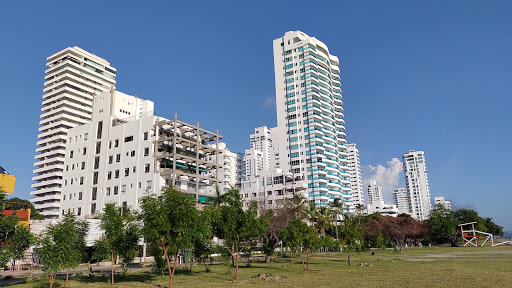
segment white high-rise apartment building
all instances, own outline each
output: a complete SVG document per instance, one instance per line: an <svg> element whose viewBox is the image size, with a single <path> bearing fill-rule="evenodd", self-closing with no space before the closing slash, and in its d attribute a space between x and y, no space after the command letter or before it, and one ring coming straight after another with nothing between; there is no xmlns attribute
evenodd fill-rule
<svg viewBox="0 0 512 288"><path fill-rule="evenodd" d="M145 100L113 90L95 95L91 122L68 130L63 176L63 183L61 201L61 215L70 212L82 217L89 218L94 216L101 212L106 202L134 208L138 208L138 199L148 191L156 194L165 183L155 167L155 145L156 137L154 127L158 117L153 116L154 105L152 101Z"/></svg>
<svg viewBox="0 0 512 288"><path fill-rule="evenodd" d="M438 197L434 197L434 201L436 208L438 204L442 205L448 210L452 210L451 203L452 202L447 200L443 197L442 196Z"/></svg>
<svg viewBox="0 0 512 288"><path fill-rule="evenodd" d="M138 209L140 204L138 200L149 192L158 194L164 186L172 186L186 193L195 194L198 204L204 203L207 198L215 195L215 185L221 176L225 180L237 173L228 174L217 168L221 165L225 167L232 165L236 167L236 153L234 159L223 158L228 149L220 149L220 135L201 128L178 120L177 116L172 120L154 116L154 103L113 90L95 96L91 122L68 130L63 175L63 183L60 214L71 212L81 217L90 218L100 213L107 203ZM232 160L233 164L224 164Z"/></svg>
<svg viewBox="0 0 512 288"><path fill-rule="evenodd" d="M349 211L353 211L351 191L342 97L341 92L339 61L337 57L330 54L327 46L316 38L311 37L300 31L286 32L284 36L273 41L276 91L277 124L276 133L279 145L280 167L283 171L305 176L309 201L318 205L326 205L336 198L340 198L349 207Z"/></svg>
<svg viewBox="0 0 512 288"><path fill-rule="evenodd" d="M267 170L271 168L270 165L271 161L270 160L272 156L273 150L272 148L271 129L269 129L265 126L255 128L255 133L250 135L250 141L251 149L257 150L262 152L263 158L263 170Z"/></svg>
<svg viewBox="0 0 512 288"><path fill-rule="evenodd" d="M46 67L45 86L42 104L40 125L35 160L36 158L32 188L35 189L30 193L35 197L30 200L41 214L49 218L57 218L59 213L64 167L65 152L67 140L67 133L69 129L91 121L93 95L109 90L116 84L116 69L112 67L108 61L77 47L69 47L48 57Z"/></svg>
<svg viewBox="0 0 512 288"><path fill-rule="evenodd" d="M406 189L404 188L398 188L393 191L393 201L395 206L399 209L399 213L404 213L411 214L410 210L410 206L408 193Z"/></svg>
<svg viewBox="0 0 512 288"><path fill-rule="evenodd" d="M431 200L428 181L427 170L425 160L424 152L412 150L402 156L403 162L406 186L408 193L410 203L411 215L414 218L418 220L428 220L431 209Z"/></svg>
<svg viewBox="0 0 512 288"><path fill-rule="evenodd" d="M260 175L260 172L263 170L264 166L264 154L260 151L252 148L245 151L244 161L245 165L245 177L247 178Z"/></svg>
<svg viewBox="0 0 512 288"><path fill-rule="evenodd" d="M227 147L225 143L219 143L220 156L220 160L219 162L222 167L219 171L213 170L207 173L209 175L219 177L219 188L221 193L224 193L241 182L238 180L239 174L239 168L238 164L239 154L231 152ZM208 156L208 161L212 162L216 162L216 155ZM217 144L211 144L210 147L215 148Z"/></svg>
<svg viewBox="0 0 512 288"><path fill-rule="evenodd" d="M375 203L373 202L383 201L382 189L381 186L377 185L376 181L374 180L367 186L368 200L368 204L370 204Z"/></svg>
<svg viewBox="0 0 512 288"><path fill-rule="evenodd" d="M362 180L361 168L360 163L359 152L357 148L356 149L356 144L348 144L348 150L349 170L351 182L351 191L354 205L359 204L364 206L364 196Z"/></svg>

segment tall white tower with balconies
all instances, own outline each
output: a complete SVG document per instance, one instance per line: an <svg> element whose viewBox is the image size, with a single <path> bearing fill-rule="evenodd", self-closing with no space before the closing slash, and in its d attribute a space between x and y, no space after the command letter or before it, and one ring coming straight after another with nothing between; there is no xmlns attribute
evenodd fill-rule
<svg viewBox="0 0 512 288"><path fill-rule="evenodd" d="M418 220L428 220L431 209L431 200L428 181L427 170L425 160L424 152L412 150L402 156L403 162L405 178L406 188L408 192L411 214L412 217Z"/></svg>
<svg viewBox="0 0 512 288"><path fill-rule="evenodd" d="M376 184L378 183L374 180L370 182L371 183L367 186L368 200L368 204L370 205L374 203L375 202L383 201L382 187Z"/></svg>
<svg viewBox="0 0 512 288"><path fill-rule="evenodd" d="M353 199L353 204L355 205L359 204L364 206L364 197L362 181L361 167L360 164L359 151L356 147L356 144L348 144L348 152L349 168L351 183L351 191Z"/></svg>
<svg viewBox="0 0 512 288"><path fill-rule="evenodd" d="M30 193L35 197L30 200L41 214L49 218L57 218L59 214L66 144L69 140L67 136L68 129L72 128L91 121L93 98L96 94L113 89L116 82L116 70L106 60L75 46L67 48L48 57L44 88L43 103L40 125L34 166L35 166L32 188L35 189Z"/></svg>
<svg viewBox="0 0 512 288"><path fill-rule="evenodd" d="M338 198L342 199L349 211L353 211L348 160L340 79L339 61L337 57L330 54L328 47L322 42L299 31L286 32L284 36L273 41L276 91L277 125L277 133L279 144L280 166L285 172L291 172L296 175L304 176L308 186L308 193L309 201L318 205L326 205Z"/></svg>

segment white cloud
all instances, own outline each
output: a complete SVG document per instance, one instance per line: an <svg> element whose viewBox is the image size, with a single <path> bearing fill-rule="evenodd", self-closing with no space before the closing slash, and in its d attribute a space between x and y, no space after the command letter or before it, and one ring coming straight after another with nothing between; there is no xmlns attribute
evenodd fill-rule
<svg viewBox="0 0 512 288"><path fill-rule="evenodd" d="M382 188L384 200L387 204L392 204L392 196L393 190L399 187L400 175L403 169L402 162L397 158L393 158L387 162L387 168L379 164L375 167L370 165L362 167L363 184L366 202L367 200L367 190L366 188L371 181L375 180L379 186L383 187Z"/></svg>
<svg viewBox="0 0 512 288"><path fill-rule="evenodd" d="M268 97L264 99L263 106L269 109L274 110L276 109L276 102L275 97Z"/></svg>

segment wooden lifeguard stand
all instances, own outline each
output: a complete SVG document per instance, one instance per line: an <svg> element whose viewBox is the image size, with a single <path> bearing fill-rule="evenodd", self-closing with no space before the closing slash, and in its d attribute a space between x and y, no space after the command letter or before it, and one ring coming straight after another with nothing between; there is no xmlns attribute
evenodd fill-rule
<svg viewBox="0 0 512 288"><path fill-rule="evenodd" d="M468 222L470 223L465 223L458 225L461 229L463 244L465 248L469 244L470 244L476 247L478 246L478 239L482 239L483 241L480 246L484 246L484 244L490 240L491 246L504 245L512 245L512 241L496 241L491 233L484 232L475 230L475 222ZM482 236L478 235L481 234Z"/></svg>

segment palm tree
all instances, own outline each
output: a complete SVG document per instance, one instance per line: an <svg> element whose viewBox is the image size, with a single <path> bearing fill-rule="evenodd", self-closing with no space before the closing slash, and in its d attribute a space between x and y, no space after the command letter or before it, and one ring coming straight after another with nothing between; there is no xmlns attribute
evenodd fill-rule
<svg viewBox="0 0 512 288"><path fill-rule="evenodd" d="M358 215L359 220L359 224L360 226L361 216L361 215L364 210L364 205L362 204L356 204L355 207L355 211Z"/></svg>
<svg viewBox="0 0 512 288"><path fill-rule="evenodd" d="M289 211L289 213L291 216L291 220L300 219L304 219L308 218L308 209L306 205L307 201L307 200L304 196L300 195L293 195L293 197L289 200L291 201L286 201L284 208L284 209Z"/></svg>
<svg viewBox="0 0 512 288"><path fill-rule="evenodd" d="M332 213L331 208L330 210L328 206L322 206L317 209L315 209L315 219L316 225L319 230L321 238L325 236L325 230L331 223Z"/></svg>
<svg viewBox="0 0 512 288"><path fill-rule="evenodd" d="M331 208L332 206L333 215L335 219L336 235L336 240L339 240L338 231L338 223L339 215L343 213L345 204L339 198L335 198L333 203L330 204Z"/></svg>

